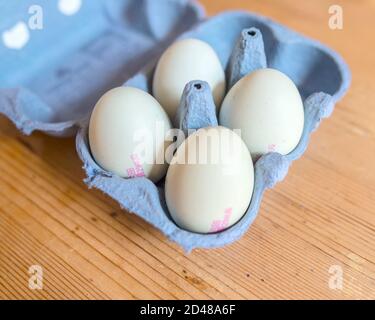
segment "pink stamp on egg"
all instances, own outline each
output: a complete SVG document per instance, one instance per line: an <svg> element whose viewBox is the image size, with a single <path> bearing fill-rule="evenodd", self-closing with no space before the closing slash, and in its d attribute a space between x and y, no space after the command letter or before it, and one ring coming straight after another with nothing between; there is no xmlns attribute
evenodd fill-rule
<svg viewBox="0 0 375 320"><path fill-rule="evenodd" d="M271 152L275 152L277 147L276 144L270 144L268 147L268 151Z"/></svg>
<svg viewBox="0 0 375 320"><path fill-rule="evenodd" d="M134 168L131 168L127 169L127 174L129 178L144 177L145 177L144 169L143 169L140 157L137 155L136 154L132 154L131 157L130 157L134 165Z"/></svg>
<svg viewBox="0 0 375 320"><path fill-rule="evenodd" d="M212 233L219 232L227 228L229 224L229 222L233 212L233 208L229 208L225 210L224 219L222 220L214 220L212 223L210 231Z"/></svg>

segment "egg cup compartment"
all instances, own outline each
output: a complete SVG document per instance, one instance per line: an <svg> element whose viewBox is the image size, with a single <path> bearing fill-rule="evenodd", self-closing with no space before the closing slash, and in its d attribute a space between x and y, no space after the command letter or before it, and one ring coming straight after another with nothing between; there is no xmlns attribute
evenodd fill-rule
<svg viewBox="0 0 375 320"><path fill-rule="evenodd" d="M57 136L75 135L81 122L89 116L96 101L108 90L121 84L140 70L150 61L158 57L178 35L190 28L203 18L204 13L200 5L193 1L183 0L113 0L67 1L64 8L62 0L27 0L23 1L9 1L5 4L0 4L0 111L13 121L17 127L27 135L36 130ZM33 30L28 24L30 18L29 9L36 4L43 13L43 29ZM67 2L76 3L76 8L69 8ZM21 37L24 43L19 43Z"/></svg>
<svg viewBox="0 0 375 320"><path fill-rule="evenodd" d="M160 230L169 238L180 245L188 252L195 248L211 248L223 246L233 242L241 237L256 218L264 192L286 177L291 162L299 158L306 150L311 133L317 128L321 120L330 115L336 102L343 96L350 84L350 72L344 61L336 53L317 42L306 38L278 24L260 16L242 12L228 12L212 18L202 23L192 30L181 35L180 39L189 38L197 38L207 42L214 48L227 72L227 78L235 80L229 81L228 88L238 79L249 72L267 65L286 73L297 85L304 101L305 115L304 131L300 142L293 152L285 156L275 153L268 153L255 162L255 181L253 195L249 208L241 220L229 229L213 234L198 234L181 229L172 220L166 206L163 181L156 185L145 178L123 179L105 172L96 165L90 153L87 138L87 125L81 129L77 137L77 148L84 165L88 177L86 181L89 186L99 189L117 201L125 209L139 216ZM185 89L179 111L177 121L183 130L217 125L218 121L212 107L212 98L210 90L205 82L192 81ZM151 63L141 72L126 82L126 86L133 86L152 93L152 79L156 63ZM249 39L248 44L238 39L242 33L242 40Z"/></svg>

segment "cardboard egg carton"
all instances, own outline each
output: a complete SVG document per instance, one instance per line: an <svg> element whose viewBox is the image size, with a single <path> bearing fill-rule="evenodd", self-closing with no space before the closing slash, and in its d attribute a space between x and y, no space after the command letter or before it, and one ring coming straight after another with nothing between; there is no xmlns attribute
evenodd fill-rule
<svg viewBox="0 0 375 320"><path fill-rule="evenodd" d="M113 198L126 210L141 217L164 233L168 238L177 243L188 252L195 248L212 248L227 245L239 239L248 229L256 217L265 191L284 179L292 162L302 156L307 147L310 136L317 128L322 119L330 116L336 103L348 90L351 78L347 65L337 53L318 42L305 37L267 18L247 12L226 12L204 20L203 10L198 3L186 0L95 0L85 1L75 15L67 16L58 11L58 1L33 0L25 2L38 3L54 16L54 23L33 38L36 31L30 31L28 42L22 49L9 48L0 42L0 112L9 117L19 129L28 134L36 130L57 136L77 135L76 142L78 153L84 164L88 186L96 188ZM282 71L295 82L304 101L305 113L305 124L301 141L293 152L285 156L271 152L255 162L255 186L250 206L242 219L229 229L213 234L197 234L179 228L171 219L164 199L164 180L156 184L145 178L124 179L105 171L96 164L90 152L87 133L89 116L98 98L109 89L122 85L134 86L151 93L153 75L158 59L166 48L177 39L196 38L209 43L217 54L227 74L228 89L238 80L250 72L267 66ZM218 125L216 114L209 109L210 89L203 81L188 84L183 95L178 117L178 122L182 130ZM27 16L17 15L15 22L10 14L6 20L0 19L0 31L17 33L17 22L26 20ZM76 32L63 32L66 18L76 27ZM49 41L60 37L62 41Z"/></svg>

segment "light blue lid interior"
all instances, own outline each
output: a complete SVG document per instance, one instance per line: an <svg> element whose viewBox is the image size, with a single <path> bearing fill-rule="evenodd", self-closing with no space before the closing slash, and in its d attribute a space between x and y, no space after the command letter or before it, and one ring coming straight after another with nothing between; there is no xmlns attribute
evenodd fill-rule
<svg viewBox="0 0 375 320"><path fill-rule="evenodd" d="M155 59L175 37L195 24L204 16L200 6L188 0L65 0L38 0L16 1L0 0L0 110L13 120L20 129L27 133L38 130L57 135L72 134L78 122L88 116L99 97L112 87L119 86L143 67L149 61ZM21 32L27 32L28 40L22 48L16 49L7 47L3 37L15 36ZM61 1L72 2L78 1L81 5L78 11L73 15L65 15L61 9ZM34 29L32 21L37 17L33 10L37 10L37 5L42 11L43 29Z"/></svg>

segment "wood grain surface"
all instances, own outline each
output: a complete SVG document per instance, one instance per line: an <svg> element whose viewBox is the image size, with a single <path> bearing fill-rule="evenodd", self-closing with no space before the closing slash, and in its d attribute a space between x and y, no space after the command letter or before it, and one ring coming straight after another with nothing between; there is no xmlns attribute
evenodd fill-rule
<svg viewBox="0 0 375 320"><path fill-rule="evenodd" d="M243 0L204 0L209 15L232 9L251 10L268 16L302 33L326 43L341 53L349 64L353 74L353 83L348 95L338 104L332 117L324 122L313 136L307 152L302 159L294 163L285 181L266 193L259 215L254 224L241 240L230 246L215 250L197 250L188 255L152 227L135 216L122 211L116 203L94 190L88 190L82 181L84 175L76 153L74 139L57 139L37 133L29 137L22 136L4 116L0 118L0 298L11 299L223 299L375 299L375 132L375 61L374 56L375 4L373 0L347 1ZM333 4L340 4L344 10L344 30L331 30L328 26L328 8ZM28 268L36 264L43 268L43 290L30 290ZM342 268L343 288L330 289L331 272Z"/></svg>

